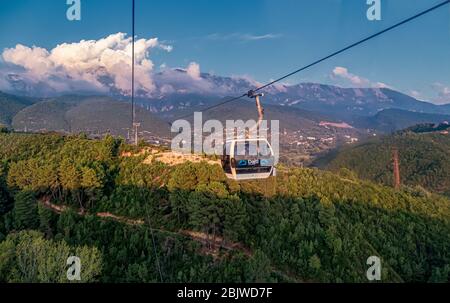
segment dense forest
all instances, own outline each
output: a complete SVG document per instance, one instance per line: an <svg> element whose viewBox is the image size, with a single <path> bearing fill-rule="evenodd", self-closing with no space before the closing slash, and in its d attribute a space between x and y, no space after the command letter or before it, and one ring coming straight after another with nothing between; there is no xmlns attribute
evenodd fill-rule
<svg viewBox="0 0 450 303"><path fill-rule="evenodd" d="M281 167L278 176L267 180L238 183L226 179L219 165L187 162L176 166L169 166L158 161L157 157L150 163L144 161L147 155L117 139L108 136L101 140L91 140L82 135L65 137L57 134L36 134L2 133L0 139L0 282L66 282L66 257L76 254L82 261L82 282L366 282L367 258L375 255L382 259L382 282L449 282L450 269L450 199L418 188L406 187L398 191L375 183L358 179L353 172L342 168L338 174L314 169L288 169ZM125 152L136 151L135 155L125 157Z"/></svg>
<svg viewBox="0 0 450 303"><path fill-rule="evenodd" d="M435 126L427 124L422 124L390 135L372 139L361 144L344 149L322 160L322 166L336 172L342 168L347 168L355 172L358 177L387 185L393 185L393 168L392 151L395 147L399 153L401 180L403 184L412 187L421 187L429 191L450 196L450 137L447 130L449 126L444 124Z"/></svg>

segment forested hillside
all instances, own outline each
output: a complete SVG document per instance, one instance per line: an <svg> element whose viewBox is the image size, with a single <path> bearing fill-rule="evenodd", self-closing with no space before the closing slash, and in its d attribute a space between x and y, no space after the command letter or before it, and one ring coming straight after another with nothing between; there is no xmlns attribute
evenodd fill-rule
<svg viewBox="0 0 450 303"><path fill-rule="evenodd" d="M99 135L108 133L115 136L127 137L131 115L128 102L118 101L112 98L99 96L90 97L74 96L69 95L42 101L27 107L18 112L12 119L12 127L18 131L45 132L78 133L82 132L92 135ZM169 125L144 108L138 107L136 111L137 118L141 122L141 132L156 135L160 137L170 137Z"/></svg>
<svg viewBox="0 0 450 303"><path fill-rule="evenodd" d="M26 107L34 103L36 100L31 98L15 96L4 93L0 91L0 123L6 126L10 126L12 122L13 117L21 110Z"/></svg>
<svg viewBox="0 0 450 303"><path fill-rule="evenodd" d="M353 125L359 128L373 129L387 134L407 128L422 123L441 123L445 121L450 121L450 115L442 114L433 114L420 112L416 112L396 109L386 109L379 112L375 115L371 117L356 117Z"/></svg>
<svg viewBox="0 0 450 303"><path fill-rule="evenodd" d="M74 253L84 260L89 259L85 282L345 282L366 282L367 257L379 256L383 263L383 282L448 282L450 270L450 202L447 198L417 190L398 191L358 179L349 171L341 171L340 175L312 169L281 169L278 177L263 181L239 183L225 179L220 166L203 163L186 163L170 167L154 159L152 163L144 164L145 155L121 157L123 151L132 148L111 137L98 141L89 140L82 136L64 137L57 135L0 134L1 181L0 196L0 281L64 282L61 276L61 261L70 253ZM28 266L38 268L29 275Z"/></svg>
<svg viewBox="0 0 450 303"><path fill-rule="evenodd" d="M333 171L337 171L342 168L347 168L353 171L361 178L375 181L387 185L392 185L393 179L392 156L392 150L395 146L399 152L400 168L402 183L411 187L420 186L428 190L450 196L450 137L444 129L442 133L438 128L434 129L421 125L392 135L374 139L356 146L344 149L331 157L324 162L329 162L324 166Z"/></svg>

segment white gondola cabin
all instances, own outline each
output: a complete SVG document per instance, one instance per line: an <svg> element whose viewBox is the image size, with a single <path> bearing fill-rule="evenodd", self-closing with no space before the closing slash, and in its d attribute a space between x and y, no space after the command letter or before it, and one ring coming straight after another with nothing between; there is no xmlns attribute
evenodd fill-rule
<svg viewBox="0 0 450 303"><path fill-rule="evenodd" d="M228 141L224 146L224 152L222 158L222 166L225 173L228 178L238 181L261 179L265 179L276 175L276 169L274 166L274 152L268 140L264 138L256 138L252 139L237 139Z"/></svg>

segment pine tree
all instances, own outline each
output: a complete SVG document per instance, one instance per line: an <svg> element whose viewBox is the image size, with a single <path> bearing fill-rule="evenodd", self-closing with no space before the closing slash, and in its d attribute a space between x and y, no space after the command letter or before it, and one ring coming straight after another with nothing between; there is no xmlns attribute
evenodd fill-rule
<svg viewBox="0 0 450 303"><path fill-rule="evenodd" d="M40 226L40 230L49 238L53 237L53 232L51 227L52 219L53 214L52 211L41 205L38 205L38 210Z"/></svg>
<svg viewBox="0 0 450 303"><path fill-rule="evenodd" d="M9 211L10 211L11 207L7 192L0 184L0 215L3 215Z"/></svg>
<svg viewBox="0 0 450 303"><path fill-rule="evenodd" d="M18 229L36 229L39 225L39 221L37 207L36 199L33 193L26 191L22 191L17 194L15 198L14 213L15 227Z"/></svg>

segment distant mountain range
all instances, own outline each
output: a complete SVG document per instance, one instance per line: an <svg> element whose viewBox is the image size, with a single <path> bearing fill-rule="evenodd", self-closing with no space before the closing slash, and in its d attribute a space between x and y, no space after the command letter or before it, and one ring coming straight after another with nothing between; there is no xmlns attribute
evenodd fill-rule
<svg viewBox="0 0 450 303"><path fill-rule="evenodd" d="M290 107L294 107L333 115L339 118L349 120L356 116L372 116L385 109L399 109L423 113L450 114L450 102L446 105L436 105L428 102L420 101L408 95L386 88L345 88L329 85L310 83L302 83L295 85L285 85L277 84L267 88L266 93L265 103ZM154 74L153 79L155 88L152 92L138 89L136 93L142 103L149 107L154 112L168 112L185 108L193 108L197 106L208 105L222 98L237 95L241 95L245 92L258 86L258 83L248 78L238 77L223 77L206 73L202 73L198 78L192 78L184 69L173 69ZM58 93L49 88L45 83L30 84L16 74L11 74L6 78L11 88L10 93L23 96L40 97L56 97ZM117 99L123 99L126 94L114 86L114 81L103 75L97 80L109 88L109 95ZM92 92L78 91L74 88L70 93L81 95L92 95Z"/></svg>
<svg viewBox="0 0 450 303"><path fill-rule="evenodd" d="M304 109L330 114L350 122L356 117L363 116L372 116L386 109L398 109L422 113L450 114L450 104L444 105L437 105L430 103L417 100L414 98L396 91L385 88L342 88L334 86L307 83L289 87L285 87L286 91L274 94L270 93L268 98L271 102L287 106L303 108Z"/></svg>
<svg viewBox="0 0 450 303"><path fill-rule="evenodd" d="M371 117L358 117L353 119L353 125L358 128L365 129L372 129L384 133L388 133L407 128L413 125L425 123L433 123L450 122L450 115L422 113L397 109L385 109Z"/></svg>
<svg viewBox="0 0 450 303"><path fill-rule="evenodd" d="M387 88L344 88L321 84L303 83L296 85L278 85L267 88L263 99L267 119L277 119L283 122L281 127L290 130L307 130L320 128L320 122L345 122L360 130L372 130L378 132L390 132L421 123L436 123L450 120L450 104L438 105L418 100L412 97ZM109 131L122 134L128 130L131 119L129 103L129 98L112 86L109 96L92 97L83 92L74 91L72 96L41 97L52 93L45 90L45 83L31 87L23 82L17 75L10 77L10 84L17 95L0 93L0 123L19 129L73 131L88 130L94 132ZM177 118L219 103L229 96L240 95L258 84L249 79L217 76L209 74L203 74L189 85L184 81L168 84L163 81L165 75L163 71L155 77L156 92L137 91L137 103L142 121L147 121L143 130L159 134L168 132L168 125L163 121L172 121ZM204 113L205 119L214 118L234 120L256 118L256 111L252 101L243 99ZM172 78L188 77L185 70L171 70ZM107 83L112 83L107 79L102 79Z"/></svg>
<svg viewBox="0 0 450 303"><path fill-rule="evenodd" d="M19 112L23 109L37 101L37 100L31 98L25 97L21 97L3 93L4 92L0 92L0 123L8 126L11 125L13 117Z"/></svg>
<svg viewBox="0 0 450 303"><path fill-rule="evenodd" d="M100 135L107 133L127 137L131 122L131 107L129 102L120 101L104 96L63 96L55 98L43 99L21 108L16 114L9 118L10 123L4 123L19 131L33 131L37 132L54 131L66 133L72 132L76 133L81 132ZM322 114L294 108L288 108L269 104L265 106L267 120L279 120L281 130L294 131L301 130L307 133L320 133L322 127L320 123L324 121L331 122L339 122L332 118ZM214 119L222 121L224 127L227 120L235 120L239 119L246 120L257 118L254 102L244 101L237 104L227 104L204 113L203 121ZM140 132L159 137L170 137L170 124L164 111L153 112L144 107L137 106L137 121L141 122ZM188 108L181 107L177 110L166 109L171 113L186 114ZM11 105L18 101L11 95ZM186 120L192 120L194 115L190 115ZM1 112L4 107L0 107Z"/></svg>
<svg viewBox="0 0 450 303"><path fill-rule="evenodd" d="M129 104L109 97L100 96L96 97L68 96L46 99L35 103L21 110L13 117L11 125L15 130L22 131L54 131L67 133L72 132L76 133L83 132L95 135L101 135L108 133L126 138L131 124L131 110ZM169 128L167 123L151 113L141 108L136 108L137 121L141 121L141 126L140 131L148 136L165 137L170 137Z"/></svg>

